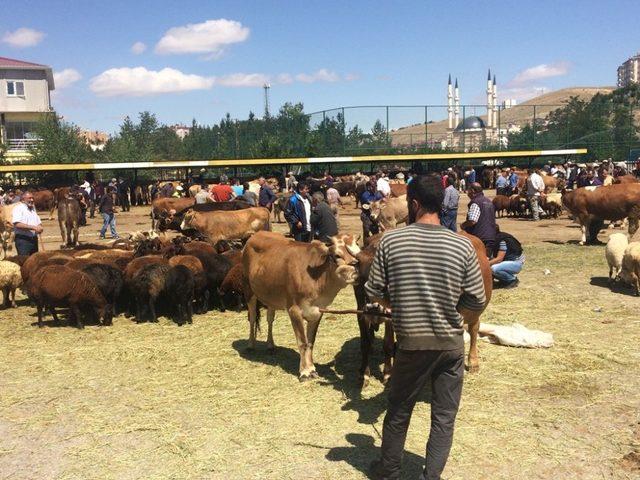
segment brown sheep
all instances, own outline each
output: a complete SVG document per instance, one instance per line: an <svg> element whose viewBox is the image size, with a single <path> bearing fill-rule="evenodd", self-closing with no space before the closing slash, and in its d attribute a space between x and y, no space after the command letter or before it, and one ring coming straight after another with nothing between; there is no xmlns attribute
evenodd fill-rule
<svg viewBox="0 0 640 480"><path fill-rule="evenodd" d="M143 314L148 308L150 315L150 322L157 322L156 305L157 300L165 290L166 278L167 274L171 268L168 263L158 263L148 264L138 271L136 275L129 281L128 286L135 300L136 310L136 322L140 324L143 320Z"/></svg>
<svg viewBox="0 0 640 480"><path fill-rule="evenodd" d="M241 311L245 303L244 300L244 280L243 267L241 262L238 262L229 270L218 290L219 296L224 299L224 303L233 305L235 302L237 311Z"/></svg>
<svg viewBox="0 0 640 480"><path fill-rule="evenodd" d="M69 307L71 311L71 317L80 329L84 328L82 313L92 309L103 324L110 324L113 313L105 298L88 275L61 265L50 265L42 268L34 273L28 284L26 289L30 298L36 303L38 316L38 327L44 327L43 316L45 307L49 308L55 321L59 322L54 307Z"/></svg>
<svg viewBox="0 0 640 480"><path fill-rule="evenodd" d="M63 255L67 255L69 253L57 250L59 251L54 251L38 252L30 256L26 259L21 267L21 271L22 277L25 283L29 280L31 276L36 272L51 258L57 256Z"/></svg>
<svg viewBox="0 0 640 480"><path fill-rule="evenodd" d="M209 292L207 286L207 278L201 260L194 256L190 255L177 255L169 258L169 265L173 267L179 265L184 265L191 271L194 277L195 286L194 291L194 297L199 305L198 311L203 313L207 311L208 309Z"/></svg>
<svg viewBox="0 0 640 480"><path fill-rule="evenodd" d="M132 260L128 263L124 271L125 282L129 281L134 278L137 273L143 268L148 265L153 264L169 264L168 260L160 256L153 256L149 256L139 257Z"/></svg>
<svg viewBox="0 0 640 480"><path fill-rule="evenodd" d="M508 214L510 203L510 198L505 195L497 195L493 198L492 202L494 206L497 217L503 217L506 210Z"/></svg>
<svg viewBox="0 0 640 480"><path fill-rule="evenodd" d="M226 257L231 261L234 266L242 261L242 250L238 249L232 249L227 251L222 254Z"/></svg>

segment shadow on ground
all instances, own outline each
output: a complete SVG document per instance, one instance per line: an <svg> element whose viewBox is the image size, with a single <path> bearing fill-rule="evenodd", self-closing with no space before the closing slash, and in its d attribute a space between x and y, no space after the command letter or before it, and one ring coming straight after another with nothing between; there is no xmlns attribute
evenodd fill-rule
<svg viewBox="0 0 640 480"><path fill-rule="evenodd" d="M633 289L621 281L617 281L610 284L608 277L592 277L590 281L590 285L608 289L613 293L623 294L629 296L635 296Z"/></svg>
<svg viewBox="0 0 640 480"><path fill-rule="evenodd" d="M344 437L352 446L330 448L325 457L326 459L333 462L345 462L364 474L371 479L371 464L380 458L380 448L375 446L375 438L369 435L354 433L349 433ZM405 451L403 456L402 467L402 478L418 478L423 469L424 461L422 457L411 452Z"/></svg>

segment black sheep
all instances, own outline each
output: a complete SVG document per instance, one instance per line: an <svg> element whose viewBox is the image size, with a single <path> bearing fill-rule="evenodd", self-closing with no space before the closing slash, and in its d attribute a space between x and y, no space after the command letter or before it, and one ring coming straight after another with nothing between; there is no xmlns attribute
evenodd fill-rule
<svg viewBox="0 0 640 480"><path fill-rule="evenodd" d="M118 269L111 265L100 263L91 263L80 268L79 270L87 274L99 289L107 301L111 306L113 312L117 314L118 311L116 307L122 291L124 282L123 277L123 273Z"/></svg>
<svg viewBox="0 0 640 480"><path fill-rule="evenodd" d="M165 283L165 297L169 304L176 309L177 315L175 318L177 324L182 325L185 323L192 323L193 307L192 307L194 295L195 281L194 276L190 269L184 265L177 265L170 268L166 274Z"/></svg>
<svg viewBox="0 0 640 480"><path fill-rule="evenodd" d="M218 292L227 274L233 265L232 261L224 255L220 254L197 251L190 251L189 254L198 258L202 263L207 279L207 287L209 291L209 297L212 302L217 299L219 304L220 310L224 312L226 307L223 298Z"/></svg>
<svg viewBox="0 0 640 480"><path fill-rule="evenodd" d="M142 268L132 279L128 284L131 292L135 300L136 308L136 322L141 323L144 319L144 314L148 308L152 322L157 322L156 305L157 300L165 291L166 276L171 267L167 264L151 264Z"/></svg>

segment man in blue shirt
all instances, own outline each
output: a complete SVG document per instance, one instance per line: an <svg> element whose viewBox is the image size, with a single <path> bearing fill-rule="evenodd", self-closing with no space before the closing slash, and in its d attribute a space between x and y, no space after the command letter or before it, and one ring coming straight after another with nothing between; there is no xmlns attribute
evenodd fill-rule
<svg viewBox="0 0 640 480"><path fill-rule="evenodd" d="M499 195L506 195L507 193L507 188L509 184L508 180L506 176L506 172L500 172L497 177L496 180L496 194Z"/></svg>
<svg viewBox="0 0 640 480"><path fill-rule="evenodd" d="M371 202L384 199L381 193L376 191L376 186L374 182L370 182L366 184L366 189L361 196L361 205L372 203Z"/></svg>
<svg viewBox="0 0 640 480"><path fill-rule="evenodd" d="M447 187L444 191L444 198L442 206L442 210L440 220L441 225L454 232L457 232L457 228L456 224L459 200L460 194L454 186L456 180L454 175L450 174L447 178Z"/></svg>
<svg viewBox="0 0 640 480"><path fill-rule="evenodd" d="M509 191L508 190L509 195L516 193L519 178L515 171L511 169L509 169L508 179Z"/></svg>

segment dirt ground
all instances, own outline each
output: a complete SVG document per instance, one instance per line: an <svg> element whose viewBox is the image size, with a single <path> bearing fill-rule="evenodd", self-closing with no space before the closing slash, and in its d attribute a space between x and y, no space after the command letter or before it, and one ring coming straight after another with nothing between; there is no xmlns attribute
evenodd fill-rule
<svg viewBox="0 0 640 480"><path fill-rule="evenodd" d="M314 349L320 380L302 384L297 381L298 355L290 323L283 312L278 313L274 330L277 352L267 354L262 333L256 353L247 351L248 325L245 312L214 312L195 316L193 325L179 327L163 317L159 324L137 324L120 315L111 327L87 327L83 332L67 326L39 329L34 325L35 311L22 296L17 309L0 312L0 479L182 479L362 479L378 453L385 408L385 394L380 371L368 386L361 389L357 377L359 358L358 328L354 316L324 317ZM453 449L444 476L448 479L640 479L640 335L639 300L621 285L608 289L604 246L578 247L579 229L565 217L536 223L510 218L499 219L500 228L517 236L525 246L526 262L518 289L496 291L482 321L499 324L517 323L554 334L555 347L545 350L518 349L480 343L481 373L466 376ZM404 478L416 478L421 468L429 425L429 394L427 390L414 411L404 458ZM150 227L147 207L117 215L120 234ZM341 231L360 232L359 213L350 205L341 212ZM45 246L54 249L61 241L55 222L45 221ZM354 308L355 302L348 288L336 297L335 308ZM95 241L99 224L97 219L81 230L81 241ZM382 362L381 343L376 342L376 359ZM284 225L274 224L274 230L283 231Z"/></svg>

